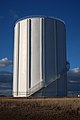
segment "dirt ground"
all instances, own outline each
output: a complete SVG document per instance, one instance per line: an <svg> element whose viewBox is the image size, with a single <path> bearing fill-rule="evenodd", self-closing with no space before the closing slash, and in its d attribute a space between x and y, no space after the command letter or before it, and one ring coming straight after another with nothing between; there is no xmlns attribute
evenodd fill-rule
<svg viewBox="0 0 80 120"><path fill-rule="evenodd" d="M27 98L29 99L25 98L13 98L1 97L0 100L0 120L80 120L80 98Z"/></svg>

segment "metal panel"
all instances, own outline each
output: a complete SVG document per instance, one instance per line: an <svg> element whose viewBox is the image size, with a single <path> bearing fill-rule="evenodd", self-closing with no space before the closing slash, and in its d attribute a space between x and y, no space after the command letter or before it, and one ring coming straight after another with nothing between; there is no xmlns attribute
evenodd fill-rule
<svg viewBox="0 0 80 120"><path fill-rule="evenodd" d="M31 87L35 86L37 84L41 81L41 76L40 78L41 73L40 75L41 69L41 62L40 64L41 60L41 48L42 50L41 45L41 36L40 38L41 32L40 33L42 25L40 24L42 24L39 18L34 19L36 18L32 19L31 20Z"/></svg>
<svg viewBox="0 0 80 120"><path fill-rule="evenodd" d="M66 40L65 31L66 33L65 29L65 25L59 21L57 21L57 73L60 74L61 74L61 78L57 80L57 82L58 94L57 92L58 96L64 96L62 95L66 96L67 94L67 82L66 71L65 67L66 69Z"/></svg>
<svg viewBox="0 0 80 120"><path fill-rule="evenodd" d="M17 83L18 69L18 51L19 53L18 48L18 43L19 45L18 41L19 43L18 39L18 35L19 31L18 33L19 29L19 24L16 24L14 31L15 32L14 35L14 67L13 72L14 70L13 75L13 96L17 97L15 96L17 96L17 91L18 93L17 89L18 83Z"/></svg>
<svg viewBox="0 0 80 120"><path fill-rule="evenodd" d="M57 22L57 55L58 59L57 57L58 63L57 62L58 68L58 73L61 73L61 71L64 71L65 66L65 62L63 61L67 61L66 60L65 56L66 57L65 53L66 55L65 48L66 50L65 45L65 39L66 41L65 34L65 25L62 23L58 21Z"/></svg>
<svg viewBox="0 0 80 120"><path fill-rule="evenodd" d="M46 21L45 26L45 35L46 33L45 38L45 76L46 84L48 81L52 81L55 80L57 76L56 69L56 28L55 30L56 27L55 20L50 19L46 19L45 23Z"/></svg>
<svg viewBox="0 0 80 120"><path fill-rule="evenodd" d="M27 84L28 80L27 81L28 71L28 67L27 66L28 60L27 56L28 52L28 48L27 50L28 46L27 33L27 21L25 20L21 22L20 23L20 42L19 57L19 67L20 65L19 70L19 90L18 88L19 92L18 95L21 96L19 95L24 96L26 96L26 91L28 91L28 88Z"/></svg>
<svg viewBox="0 0 80 120"><path fill-rule="evenodd" d="M58 87L57 92L57 96L67 96L67 74L65 73L61 78L57 80L57 89Z"/></svg>
<svg viewBox="0 0 80 120"><path fill-rule="evenodd" d="M57 81L58 80L54 81L48 86L46 86L48 87L44 89L44 91L43 95L45 96L49 96L49 97L53 96L57 96Z"/></svg>
<svg viewBox="0 0 80 120"><path fill-rule="evenodd" d="M15 40L14 51L15 49L14 56L14 71L13 90L13 94L14 96L23 97L33 94L36 92L42 95L49 96L61 95L65 95L66 93L66 75L65 75L60 79L56 80L58 76L56 75L60 74L64 73L64 72L66 65L66 46L65 25L60 21L55 19L43 18L27 18L29 19L21 20L15 27ZM42 90L42 89L44 86L44 80L46 88ZM39 89L40 90L42 91L40 93ZM20 29L19 27L20 25Z"/></svg>

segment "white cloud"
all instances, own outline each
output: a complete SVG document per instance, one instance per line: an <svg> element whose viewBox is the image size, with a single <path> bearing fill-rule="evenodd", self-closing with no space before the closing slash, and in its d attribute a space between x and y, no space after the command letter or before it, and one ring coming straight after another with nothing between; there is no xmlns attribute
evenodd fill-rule
<svg viewBox="0 0 80 120"><path fill-rule="evenodd" d="M6 57L0 60L0 68L6 67L12 65L12 61L10 59L9 61L7 57Z"/></svg>

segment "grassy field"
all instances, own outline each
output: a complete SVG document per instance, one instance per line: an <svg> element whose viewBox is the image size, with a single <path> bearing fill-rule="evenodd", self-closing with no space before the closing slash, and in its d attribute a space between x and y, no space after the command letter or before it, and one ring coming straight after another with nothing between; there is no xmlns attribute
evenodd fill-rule
<svg viewBox="0 0 80 120"><path fill-rule="evenodd" d="M80 98L40 98L34 99L20 98L16 99L18 98L10 98L4 97L6 98L0 98L0 120L80 120Z"/></svg>

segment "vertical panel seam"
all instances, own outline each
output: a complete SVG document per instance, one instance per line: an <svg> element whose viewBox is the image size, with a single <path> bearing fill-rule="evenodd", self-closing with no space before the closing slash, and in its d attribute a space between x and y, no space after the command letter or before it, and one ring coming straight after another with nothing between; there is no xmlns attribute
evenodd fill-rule
<svg viewBox="0 0 80 120"><path fill-rule="evenodd" d="M42 71L43 73L43 19L41 17L40 22L40 81L44 80L43 79L43 76Z"/></svg>
<svg viewBox="0 0 80 120"><path fill-rule="evenodd" d="M31 19L29 19L29 88L31 88Z"/></svg>
<svg viewBox="0 0 80 120"><path fill-rule="evenodd" d="M29 49L28 51L29 47L28 34L29 30L28 32L28 20L26 21L27 23L27 57L26 55L27 59L27 67L26 65L27 71L26 84L27 88L26 89L26 96L28 95L29 89L28 91L28 86L29 74L28 76L29 68L29 64L28 66L29 62Z"/></svg>
<svg viewBox="0 0 80 120"><path fill-rule="evenodd" d="M57 78L56 82L57 86L56 84L57 88L57 97L58 95L58 54L57 41L57 21L55 21L56 34L56 42L55 40L56 46L56 57L55 55L56 59L56 70Z"/></svg>
<svg viewBox="0 0 80 120"><path fill-rule="evenodd" d="M17 70L17 97L18 95L19 90L18 92L19 89L19 54L20 50L19 52L20 44L20 23L18 23L18 57Z"/></svg>

